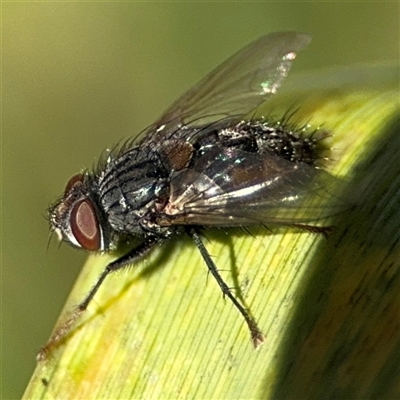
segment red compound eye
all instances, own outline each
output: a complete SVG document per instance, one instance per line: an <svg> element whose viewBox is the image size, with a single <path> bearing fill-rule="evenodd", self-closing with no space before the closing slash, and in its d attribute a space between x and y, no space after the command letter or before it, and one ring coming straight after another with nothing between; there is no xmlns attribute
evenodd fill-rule
<svg viewBox="0 0 400 400"><path fill-rule="evenodd" d="M94 251L101 249L101 237L100 228L94 208L89 199L85 199L76 203L72 209L70 223L72 232L76 240L81 247L87 250Z"/></svg>
<svg viewBox="0 0 400 400"><path fill-rule="evenodd" d="M64 192L65 196L77 183L82 183L84 178L84 175L80 173L71 177L66 185Z"/></svg>

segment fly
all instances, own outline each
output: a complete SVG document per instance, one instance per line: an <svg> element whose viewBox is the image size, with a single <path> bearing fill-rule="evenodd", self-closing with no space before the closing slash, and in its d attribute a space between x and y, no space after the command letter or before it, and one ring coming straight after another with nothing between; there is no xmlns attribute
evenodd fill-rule
<svg viewBox="0 0 400 400"><path fill-rule="evenodd" d="M147 128L143 135L116 150L92 172L85 171L72 177L67 184L63 195L49 210L50 227L61 239L73 245L90 251L107 252L117 248L122 241L134 237L140 239L137 246L106 266L93 287L69 320L60 326L39 355L40 360L64 337L81 313L86 309L107 276L113 272L133 264L160 244L183 232L191 237L225 296L230 299L247 323L254 346L259 346L265 339L254 318L234 295L223 280L201 239L200 228L213 226L222 227L276 224L301 227L323 233L324 229L306 224L335 213L335 206L323 206L323 201L332 198L328 189L335 178L315 166L319 158L318 139L305 136L285 122L245 117L267 99L274 95L287 75L298 52L310 42L309 35L292 32L279 32L265 35L238 52L214 70L175 102L156 123Z"/></svg>

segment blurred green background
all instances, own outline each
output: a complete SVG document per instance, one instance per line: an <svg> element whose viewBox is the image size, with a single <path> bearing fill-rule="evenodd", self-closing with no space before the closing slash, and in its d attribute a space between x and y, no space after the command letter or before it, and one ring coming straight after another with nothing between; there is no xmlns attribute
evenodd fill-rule
<svg viewBox="0 0 400 400"><path fill-rule="evenodd" d="M13 399L21 396L35 366L35 357L38 350L47 340L82 264L85 253L52 242L47 251L48 227L45 217L47 207L61 193L68 178L83 167L94 165L101 152L121 139L133 135L150 123L179 95L220 62L252 40L268 32L283 30L296 30L312 34L313 42L300 56L293 67L296 71L338 66L399 60L399 3L368 2L305 3L301 2L261 3L165 3L69 2L15 3L2 3L2 39L3 43L2 82L2 286L2 399Z"/></svg>

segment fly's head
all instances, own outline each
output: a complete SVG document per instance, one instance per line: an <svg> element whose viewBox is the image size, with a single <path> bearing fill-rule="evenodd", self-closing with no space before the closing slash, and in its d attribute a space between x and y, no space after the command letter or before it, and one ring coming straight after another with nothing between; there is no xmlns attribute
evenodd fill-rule
<svg viewBox="0 0 400 400"><path fill-rule="evenodd" d="M95 185L91 176L86 173L74 175L68 182L65 188L62 198L49 208L49 213L50 229L57 234L58 238L76 247L91 251L104 251L109 249L110 245L109 230L104 222L96 198Z"/></svg>

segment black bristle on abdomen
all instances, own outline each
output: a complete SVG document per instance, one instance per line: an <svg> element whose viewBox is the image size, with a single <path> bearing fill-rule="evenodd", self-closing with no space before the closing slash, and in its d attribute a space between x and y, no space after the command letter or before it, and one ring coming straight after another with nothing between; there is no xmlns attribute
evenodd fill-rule
<svg viewBox="0 0 400 400"><path fill-rule="evenodd" d="M326 158L323 154L328 148L321 146L321 141L329 135L325 132L318 132L318 136L316 130L310 131L307 126L295 127L297 126L265 119L258 120L242 121L234 125L221 129L218 133L220 140L228 147L238 147L245 151L261 153L269 152L292 162L296 163L300 162L315 166L317 161Z"/></svg>

